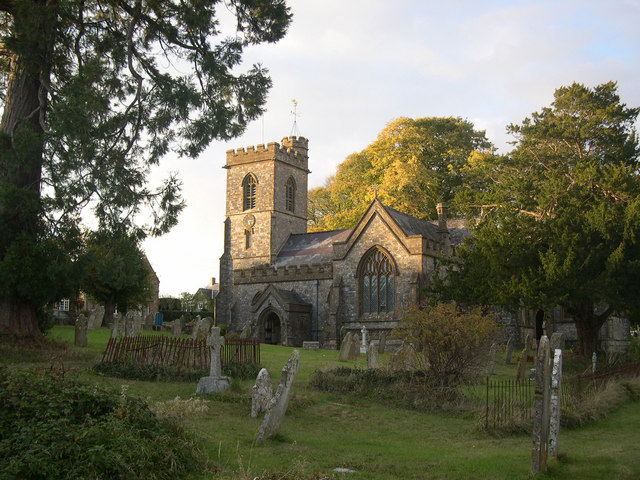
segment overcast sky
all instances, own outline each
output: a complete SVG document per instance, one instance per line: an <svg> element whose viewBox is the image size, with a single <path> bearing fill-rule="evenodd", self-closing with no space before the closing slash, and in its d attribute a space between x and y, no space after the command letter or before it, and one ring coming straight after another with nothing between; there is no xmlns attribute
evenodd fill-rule
<svg viewBox="0 0 640 480"><path fill-rule="evenodd" d="M187 205L177 226L166 236L146 240L143 247L160 280L160 294L178 296L208 284L210 277L219 278L219 259L223 251L223 224L225 217L225 150L272 142L295 133L309 139L309 188L322 185L348 155L360 151L374 141L387 122L398 117L458 116L473 122L503 153L509 150L506 124L521 122L524 118L550 104L555 89L577 81L591 87L614 79L623 102L632 107L640 106L640 0L581 1L382 0L289 0L294 20L286 37L279 43L251 48L245 56L246 67L258 62L269 69L273 82L264 118L251 124L243 136L230 142L215 142L197 160L166 158L162 170L179 172ZM293 131L292 99L298 101L297 131Z"/></svg>

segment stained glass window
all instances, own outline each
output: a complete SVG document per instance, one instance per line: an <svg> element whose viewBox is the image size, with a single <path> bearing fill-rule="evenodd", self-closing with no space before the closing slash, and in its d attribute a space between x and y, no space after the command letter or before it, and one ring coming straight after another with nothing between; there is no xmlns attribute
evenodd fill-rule
<svg viewBox="0 0 640 480"><path fill-rule="evenodd" d="M387 254L380 249L376 248L369 253L365 259L363 259L364 264L360 272L361 276L362 308L362 312L366 314L371 313L377 313L392 312L394 308L394 269L391 260Z"/></svg>

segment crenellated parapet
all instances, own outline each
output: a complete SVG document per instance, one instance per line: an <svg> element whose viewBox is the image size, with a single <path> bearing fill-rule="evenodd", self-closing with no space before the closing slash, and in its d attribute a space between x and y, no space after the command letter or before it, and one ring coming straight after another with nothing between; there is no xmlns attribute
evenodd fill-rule
<svg viewBox="0 0 640 480"><path fill-rule="evenodd" d="M225 168L238 165L263 161L277 160L307 170L308 166L308 138L291 136L283 138L280 144L276 142L271 142L266 145L262 144L241 148L228 150L226 153L226 163Z"/></svg>
<svg viewBox="0 0 640 480"><path fill-rule="evenodd" d="M233 281L235 285L257 283L265 283L299 281L303 281L329 279L333 279L333 267L332 263L327 263L323 264L305 264L293 266L281 266L277 267L268 265L263 265L245 269L235 269L233 272Z"/></svg>

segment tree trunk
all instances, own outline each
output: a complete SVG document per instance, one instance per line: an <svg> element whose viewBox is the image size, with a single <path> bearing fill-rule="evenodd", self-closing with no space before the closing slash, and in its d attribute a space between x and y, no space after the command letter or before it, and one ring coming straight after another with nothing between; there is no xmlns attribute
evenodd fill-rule
<svg viewBox="0 0 640 480"><path fill-rule="evenodd" d="M574 321L577 331L579 350L582 355L589 359L598 348L598 337L600 329L610 314L609 307L603 314L596 315L593 302L583 302L577 306L573 312L574 316Z"/></svg>
<svg viewBox="0 0 640 480"><path fill-rule="evenodd" d="M108 326L111 327L113 323L113 319L116 305L115 298L116 297L112 296L106 299L104 303L105 311L103 323Z"/></svg>
<svg viewBox="0 0 640 480"><path fill-rule="evenodd" d="M40 232L40 187L43 158L43 130L41 122L44 112L41 80L48 77L49 68L47 64L52 48L54 26L51 21L51 3L35 1L24 5L24 9L16 9L13 20L19 41L24 41L20 51L8 54L9 70L0 127L0 185L2 192L0 199L0 216L4 237L0 246L0 265L7 270L4 277L12 279L4 285L0 295L0 331L25 336L36 336L40 334L37 324L36 311L44 305L34 305L29 295L39 285L18 285L20 275L11 274L22 265L7 264L7 253L18 241L21 245L37 243Z"/></svg>

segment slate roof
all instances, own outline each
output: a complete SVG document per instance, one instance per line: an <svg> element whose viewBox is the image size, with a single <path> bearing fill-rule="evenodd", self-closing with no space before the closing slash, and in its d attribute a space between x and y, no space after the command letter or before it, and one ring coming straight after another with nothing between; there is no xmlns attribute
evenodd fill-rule
<svg viewBox="0 0 640 480"><path fill-rule="evenodd" d="M408 215L389 207L382 205L387 212L394 220L407 236L416 235L421 235L431 240L439 241L440 237L437 231L437 227L430 223L421 220L415 217Z"/></svg>
<svg viewBox="0 0 640 480"><path fill-rule="evenodd" d="M324 263L332 262L333 256L333 244L337 242L345 241L351 232L351 229L338 230L291 235L278 254L275 262L275 266L285 266L305 264Z"/></svg>
<svg viewBox="0 0 640 480"><path fill-rule="evenodd" d="M283 301L290 304L309 305L309 303L302 299L295 291L276 289L282 297Z"/></svg>

